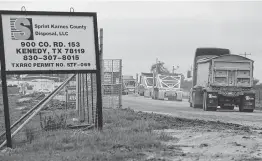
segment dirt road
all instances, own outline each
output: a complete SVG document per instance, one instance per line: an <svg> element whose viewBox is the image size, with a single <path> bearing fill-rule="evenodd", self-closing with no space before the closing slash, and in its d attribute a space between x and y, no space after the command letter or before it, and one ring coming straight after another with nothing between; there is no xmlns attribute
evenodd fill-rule
<svg viewBox="0 0 262 161"><path fill-rule="evenodd" d="M152 161L158 160L154 158L164 158L164 160L181 161L181 160L192 161L198 160L199 161L255 161L262 161L262 112L256 110L252 113L239 113L237 107L234 111L226 110L219 110L215 112L205 111L201 109L196 109L189 107L189 103L185 100L181 102L162 101L149 98L130 96L123 96L123 107L126 108L130 107L131 108L138 111L153 112L183 118L204 120L208 122L202 123L193 119L191 123L188 123L192 126L188 128L185 127L185 121L183 121L183 125L184 129L174 128L163 130L178 140L174 141L168 141L166 144L181 148L184 154L183 156L177 157L178 156L172 157L172 152L167 155L152 153ZM235 130L234 124L239 124L249 126L247 129L243 128L243 130ZM234 123L232 124L217 126L215 122L211 121L217 121L229 123ZM179 126L176 122L175 126Z"/></svg>
<svg viewBox="0 0 262 161"><path fill-rule="evenodd" d="M200 119L210 121L219 121L223 122L239 124L244 125L260 128L262 128L262 111L255 110L253 113L239 112L237 107L235 107L234 111L230 110L224 110L218 109L218 111L204 111L201 109L195 109L191 107L189 107L189 103L185 100L181 102L169 101L157 100L153 100L150 98L146 98L139 96L134 96L130 95L128 96L123 96L123 107L125 108L129 107L135 110L141 111L161 113L171 115L177 117L193 119Z"/></svg>

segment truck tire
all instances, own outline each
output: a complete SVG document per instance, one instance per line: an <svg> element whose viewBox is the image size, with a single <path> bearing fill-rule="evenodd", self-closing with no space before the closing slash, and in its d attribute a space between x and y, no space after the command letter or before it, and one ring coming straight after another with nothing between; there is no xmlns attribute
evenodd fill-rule
<svg viewBox="0 0 262 161"><path fill-rule="evenodd" d="M194 102L195 97L193 92L192 95L192 106L193 108L197 108L197 107Z"/></svg>
<svg viewBox="0 0 262 161"><path fill-rule="evenodd" d="M207 93L205 92L204 91L203 100L203 110L206 111L207 111L207 105L206 103L207 99L206 101L207 97Z"/></svg>
<svg viewBox="0 0 262 161"><path fill-rule="evenodd" d="M190 103L190 107L192 107L192 102L190 102L190 98L188 98L188 102Z"/></svg>
<svg viewBox="0 0 262 161"><path fill-rule="evenodd" d="M241 102L239 105L239 112L244 112L243 108L243 104Z"/></svg>
<svg viewBox="0 0 262 161"><path fill-rule="evenodd" d="M192 106L193 108L197 108L197 104L196 106L194 103L193 101Z"/></svg>

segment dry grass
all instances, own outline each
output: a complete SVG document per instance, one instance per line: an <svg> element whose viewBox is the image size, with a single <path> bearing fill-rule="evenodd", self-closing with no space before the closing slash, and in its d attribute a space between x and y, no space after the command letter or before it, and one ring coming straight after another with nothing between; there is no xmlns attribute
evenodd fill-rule
<svg viewBox="0 0 262 161"><path fill-rule="evenodd" d="M106 109L104 112L104 126L103 131L98 131L94 130L90 131L75 131L69 130L53 131L44 132L44 135L35 139L31 131L27 129L28 135L28 139L27 143L20 146L13 152L11 156L3 156L0 160L6 160L10 161L14 160L25 161L40 161L44 160L46 161L50 160L59 161L90 161L122 161L130 159L136 159L140 160L146 156L141 152L154 151L159 151L165 149L165 145L161 144L161 141L167 141L173 139L173 138L163 133L159 135L152 131L158 129L163 129L163 123L156 122L154 119L143 117L131 110L122 110Z"/></svg>
<svg viewBox="0 0 262 161"><path fill-rule="evenodd" d="M11 155L7 155L1 156L0 152L0 161L13 161L17 160L22 161L99 161L108 161L145 160L146 154L150 153L167 152L172 153L172 156L179 156L183 154L179 148L172 149L161 143L172 140L176 142L178 138L174 138L163 132L158 134L154 132L155 130L170 129L188 129L188 128L200 131L210 130L215 131L219 131L227 129L241 131L250 131L249 127L246 127L234 124L211 121L194 120L170 117L162 115L139 112L135 112L129 109L122 110L112 109L104 109L103 115L104 117L104 127L102 131L90 130L91 131L72 130L46 131L42 130L41 134L37 133L29 127L26 128L24 133L26 137L23 142L21 139L18 143L15 138L13 143L17 148L11 152Z"/></svg>

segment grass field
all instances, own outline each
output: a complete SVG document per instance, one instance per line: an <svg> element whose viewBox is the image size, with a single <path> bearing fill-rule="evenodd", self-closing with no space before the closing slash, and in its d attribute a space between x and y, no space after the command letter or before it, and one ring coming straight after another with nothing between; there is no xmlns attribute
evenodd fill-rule
<svg viewBox="0 0 262 161"><path fill-rule="evenodd" d="M140 152L143 151L158 151L168 148L160 142L163 141L172 140L173 138L164 133L159 135L153 132L153 130L167 128L160 122L158 122L153 119L147 119L138 115L134 112L130 110L118 110L108 109L104 111L104 121L105 125L103 131L98 131L94 130L88 131L81 131L69 130L49 132L43 137L33 140L32 143L23 143L26 145L19 147L13 151L11 156L2 156L1 160L6 161L14 160L25 161L36 161L49 160L62 161L66 160L71 161L89 160L114 161L122 161L128 159L140 159L146 155ZM177 150L177 156L182 154Z"/></svg>
<svg viewBox="0 0 262 161"><path fill-rule="evenodd" d="M157 161L157 158L153 159L147 158L152 154L160 154L163 156L170 156L178 158L186 155L180 148L180 146L171 146L162 142L175 142L179 139L162 131L164 129L170 129L186 131L190 128L191 132L197 132L206 133L212 131L221 134L221 131L229 129L235 131L249 131L249 128L238 125L221 123L219 122L209 122L198 120L193 120L177 118L155 114L139 112L135 112L129 109L104 109L104 127L102 131L92 130L62 130L45 132L45 134L40 137L35 137L33 132L29 133L34 138L31 143L29 142L24 142L20 144L16 143L16 149L4 153L0 153L0 160L4 161L54 161L133 161L141 160L142 161ZM158 133L154 132L157 130L161 132Z"/></svg>

